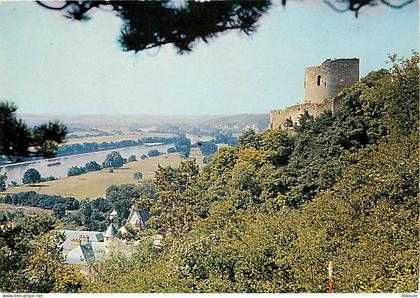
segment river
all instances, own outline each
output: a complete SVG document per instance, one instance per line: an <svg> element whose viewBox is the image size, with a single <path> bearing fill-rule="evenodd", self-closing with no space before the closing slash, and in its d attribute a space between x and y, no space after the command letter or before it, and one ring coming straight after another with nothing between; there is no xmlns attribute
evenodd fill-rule
<svg viewBox="0 0 420 298"><path fill-rule="evenodd" d="M159 145L145 145L122 148L106 150L95 152L59 157L48 159L44 159L0 166L0 174L6 173L8 177L6 182L10 183L15 180L18 184L22 184L22 178L26 170L30 168L34 168L40 172L42 177L55 176L53 177L62 178L67 177L68 169L74 166L83 166L90 161L95 161L101 164L105 159L107 154L113 151L118 151L124 158L128 158L129 156L134 155L139 159L142 154L147 154L148 151L155 149L159 150L161 152L166 152L168 148L173 147L175 144L163 144ZM61 163L54 165L50 164Z"/></svg>

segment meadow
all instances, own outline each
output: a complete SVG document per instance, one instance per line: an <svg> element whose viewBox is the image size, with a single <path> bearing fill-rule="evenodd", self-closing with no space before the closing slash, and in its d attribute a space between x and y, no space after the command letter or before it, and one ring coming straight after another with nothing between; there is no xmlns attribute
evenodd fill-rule
<svg viewBox="0 0 420 298"><path fill-rule="evenodd" d="M115 169L111 173L109 169L103 169L100 171L86 173L78 176L74 176L47 182L43 182L34 186L21 186L8 188L7 193L15 193L29 191L35 191L41 193L53 195L70 196L83 200L89 198L105 197L107 188L111 185L117 185L133 183L139 183L142 181L154 179L155 171L158 169L158 165L176 167L185 159L178 153L172 153L136 161L125 164L122 168ZM200 168L204 166L203 161L203 156L198 148L192 148L191 152L190 159L195 159ZM138 181L133 178L133 174L137 172L143 172L143 179Z"/></svg>

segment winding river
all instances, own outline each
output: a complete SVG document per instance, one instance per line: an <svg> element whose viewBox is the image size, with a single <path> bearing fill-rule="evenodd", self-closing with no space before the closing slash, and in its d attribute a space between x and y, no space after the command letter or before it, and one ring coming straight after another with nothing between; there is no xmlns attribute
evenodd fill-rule
<svg viewBox="0 0 420 298"><path fill-rule="evenodd" d="M83 166L90 161L95 161L101 164L105 159L107 154L113 151L118 151L124 158L128 158L129 156L134 155L139 159L142 154L147 154L148 151L155 149L159 150L161 152L166 152L168 148L174 146L174 144L162 144L160 145L145 145L113 149L94 152L48 159L44 159L0 166L0 174L6 172L8 178L6 182L10 183L15 180L19 184L21 184L23 175L28 168L34 168L40 172L42 177L55 176L53 177L62 178L67 177L68 169L74 166Z"/></svg>

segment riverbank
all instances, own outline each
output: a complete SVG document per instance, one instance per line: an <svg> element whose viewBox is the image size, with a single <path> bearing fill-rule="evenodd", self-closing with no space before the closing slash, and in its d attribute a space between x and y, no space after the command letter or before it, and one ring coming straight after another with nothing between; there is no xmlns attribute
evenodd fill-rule
<svg viewBox="0 0 420 298"><path fill-rule="evenodd" d="M87 162L94 161L102 164L108 154L113 151L118 151L125 159L132 155L136 156L138 160L142 154L147 154L148 151L155 149L163 153L168 151L166 150L174 145L172 144L163 144L165 145L149 146L143 145L123 148L106 150L61 157L57 157L50 159L45 159L30 161L14 164L5 165L0 167L1 173L7 172L7 182L8 184L14 181L21 185L21 180L26 170L30 168L34 168L40 172L42 177L47 177L52 176L58 178L63 178L67 177L68 170L74 166L84 166Z"/></svg>
<svg viewBox="0 0 420 298"><path fill-rule="evenodd" d="M143 172L143 179L139 181L154 180L155 171L158 169L158 165L165 166L178 166L184 158L178 153L166 154L160 156L128 163L119 169L114 169L112 173L107 168L100 171L86 173L78 176L68 177L52 181L44 182L34 186L20 186L8 188L5 193L15 193L29 191L34 191L45 194L67 196L72 196L81 200L89 198L105 197L107 188L111 185L119 185L139 182L132 177L135 172ZM191 152L190 158L195 158L201 169L204 166L203 161L203 156L198 148L193 148Z"/></svg>

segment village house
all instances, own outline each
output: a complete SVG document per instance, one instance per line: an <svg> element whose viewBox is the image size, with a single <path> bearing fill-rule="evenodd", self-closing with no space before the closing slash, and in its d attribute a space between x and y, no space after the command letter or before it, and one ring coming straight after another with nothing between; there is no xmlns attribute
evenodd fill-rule
<svg viewBox="0 0 420 298"><path fill-rule="evenodd" d="M133 206L124 226L118 230L112 222L106 230L102 232L94 231L64 230L58 230L65 235L65 240L62 245L63 252L66 264L81 265L81 272L88 274L92 269L91 264L97 261L103 260L107 254L113 251L123 252L128 254L131 248L139 243L136 241L130 243L125 240L118 237L118 234L125 234L129 228L139 231L143 231L149 228L146 223L150 216L146 210L138 210ZM154 235L152 238L155 246L161 246L162 235ZM111 220L116 217L117 213L114 209L109 216Z"/></svg>

